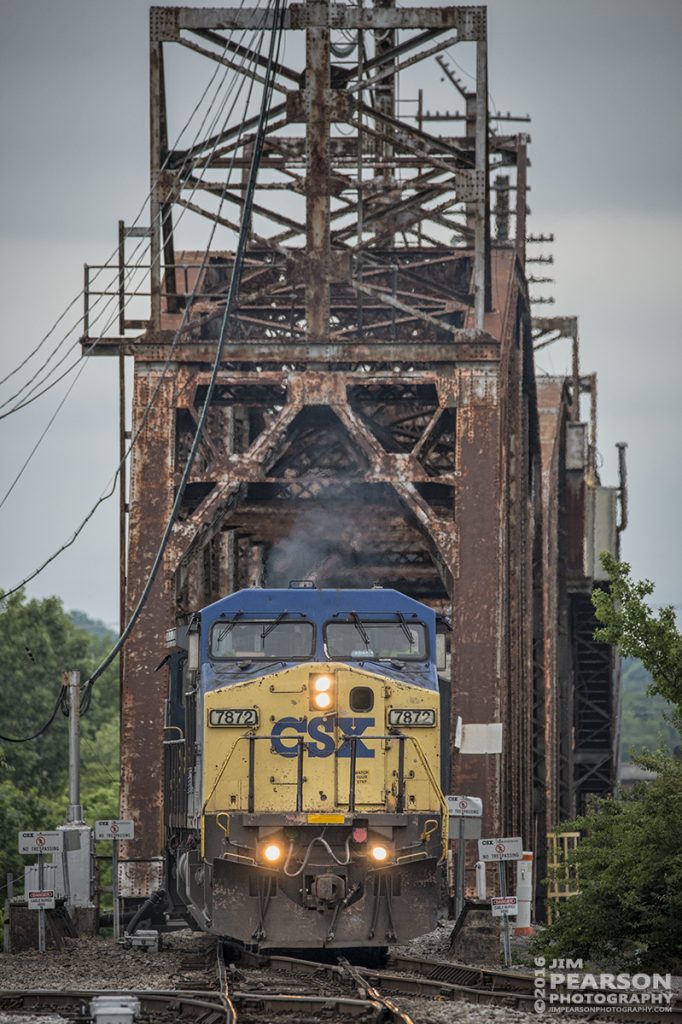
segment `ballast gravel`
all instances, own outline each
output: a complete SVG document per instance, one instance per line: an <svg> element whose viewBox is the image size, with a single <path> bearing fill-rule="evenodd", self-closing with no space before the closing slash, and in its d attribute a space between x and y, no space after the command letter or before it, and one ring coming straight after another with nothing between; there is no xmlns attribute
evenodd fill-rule
<svg viewBox="0 0 682 1024"><path fill-rule="evenodd" d="M73 940L66 939L64 950L51 950L44 954L28 951L12 954L0 954L0 989L32 989L36 988L121 990L125 988L167 990L179 987L179 979L186 973L180 968L181 953L198 951L206 940L188 930L164 938L164 948L158 952L150 952L134 949L126 950L114 943L113 939L96 938Z"/></svg>
<svg viewBox="0 0 682 1024"><path fill-rule="evenodd" d="M20 1024L66 1024L66 1019L54 1014L43 1015L39 1016L21 1013ZM11 1014L0 1012L0 1024L17 1024L17 1016Z"/></svg>
<svg viewBox="0 0 682 1024"><path fill-rule="evenodd" d="M41 955L34 951L0 955L0 989L97 989L108 990L135 989L168 990L191 987L192 971L182 967L183 954L198 953L206 944L206 937L187 930L164 936L164 947L159 953L122 949L109 938L67 940L64 949ZM577 1019L560 1013L539 1015L502 1006L432 1000L402 996L394 998L399 1006L410 1013L416 1024L536 1024L540 1021L564 1022ZM431 933L398 948L402 954L453 960L449 950L451 922L444 921ZM56 1016L21 1015L21 1024L64 1024L63 1018ZM17 1024L17 1016L0 1012L0 1024ZM673 978L673 989L680 990L681 978Z"/></svg>

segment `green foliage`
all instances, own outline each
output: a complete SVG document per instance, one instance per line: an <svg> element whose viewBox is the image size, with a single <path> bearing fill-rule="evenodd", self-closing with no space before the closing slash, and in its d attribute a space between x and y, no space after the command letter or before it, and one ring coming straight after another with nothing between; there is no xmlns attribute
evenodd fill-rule
<svg viewBox="0 0 682 1024"><path fill-rule="evenodd" d="M20 593L0 601L0 699L2 710L0 733L9 737L25 737L37 731L50 716L60 690L63 670L78 669L83 683L111 647L111 634L101 633L100 624L91 622L80 612L80 625L76 625L58 599L28 600ZM52 828L63 822L68 802L68 720L59 710L52 726L45 735L26 743L0 743L0 881L8 871L21 876L26 859L17 852L17 831ZM114 663L96 684L89 712L82 720L82 799L86 820L91 822L98 817L115 817L118 813L118 752L119 692L117 667Z"/></svg>
<svg viewBox="0 0 682 1024"><path fill-rule="evenodd" d="M601 560L611 580L609 591L596 590L593 599L597 617L604 624L595 634L595 639L617 646L623 655L638 658L654 680L650 691L682 707L682 637L678 631L673 606L662 607L656 615L645 601L653 592L655 586L648 580L633 582L630 576L631 569L627 563L616 561L610 554L602 553Z"/></svg>
<svg viewBox="0 0 682 1024"><path fill-rule="evenodd" d="M601 801L593 812L566 828L586 830L575 855L580 881L580 893L562 903L558 920L536 938L535 951L554 957L573 957L625 967L678 971L682 968L682 764L669 757L653 755L646 758L646 765L659 773L653 781L638 784L632 791L617 798Z"/></svg>
<svg viewBox="0 0 682 1024"><path fill-rule="evenodd" d="M621 697L622 701L620 758L621 762L627 762L639 756L643 751L660 749L671 754L680 746L680 735L670 721L675 707L658 694L650 694L653 679L638 659L627 658L623 661L621 681Z"/></svg>

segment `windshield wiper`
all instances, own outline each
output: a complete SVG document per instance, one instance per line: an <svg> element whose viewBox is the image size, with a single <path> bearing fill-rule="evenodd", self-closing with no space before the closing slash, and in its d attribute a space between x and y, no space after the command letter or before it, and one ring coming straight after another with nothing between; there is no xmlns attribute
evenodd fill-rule
<svg viewBox="0 0 682 1024"><path fill-rule="evenodd" d="M357 613L353 611L351 611L349 616L355 627L360 634L369 651L371 644L371 639Z"/></svg>
<svg viewBox="0 0 682 1024"><path fill-rule="evenodd" d="M398 611L397 614L399 621L400 626L406 637L411 648L414 644L414 639L409 629L402 613Z"/></svg>
<svg viewBox="0 0 682 1024"><path fill-rule="evenodd" d="M287 610L285 609L278 615L276 619L267 626L268 627L264 626L262 631L260 635L262 640L265 640L268 635L280 624L283 619L287 614Z"/></svg>
<svg viewBox="0 0 682 1024"><path fill-rule="evenodd" d="M217 640L218 643L222 642L226 636L230 633L236 624L239 617L243 615L243 611L237 611L234 616L224 628L219 632Z"/></svg>

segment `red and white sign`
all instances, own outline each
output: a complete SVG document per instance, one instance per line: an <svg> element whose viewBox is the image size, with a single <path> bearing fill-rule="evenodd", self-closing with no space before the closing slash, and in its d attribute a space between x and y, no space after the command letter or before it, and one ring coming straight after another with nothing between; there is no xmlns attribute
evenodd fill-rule
<svg viewBox="0 0 682 1024"><path fill-rule="evenodd" d="M493 917L514 916L518 915L518 904L516 896L508 896L504 897L491 897L491 908Z"/></svg>
<svg viewBox="0 0 682 1024"><path fill-rule="evenodd" d="M41 910L55 909L56 904L55 899L55 890L29 890L27 895L28 903L28 909Z"/></svg>
<svg viewBox="0 0 682 1024"><path fill-rule="evenodd" d="M521 860L523 855L523 845L521 837L508 837L506 838L482 839L478 840L479 860L484 862L499 861L510 861Z"/></svg>

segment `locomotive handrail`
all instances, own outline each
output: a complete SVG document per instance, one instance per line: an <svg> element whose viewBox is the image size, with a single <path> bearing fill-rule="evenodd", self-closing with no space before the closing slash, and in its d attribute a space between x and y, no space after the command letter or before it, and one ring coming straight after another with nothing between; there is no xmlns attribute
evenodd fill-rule
<svg viewBox="0 0 682 1024"><path fill-rule="evenodd" d="M449 808L447 802L438 782L424 753L419 742L416 737L405 737L414 741L421 762L430 780L440 804L442 812L442 860L447 861L449 834Z"/></svg>
<svg viewBox="0 0 682 1024"><path fill-rule="evenodd" d="M442 813L442 860L447 859L449 834L449 810L447 802L421 746L416 737L398 733L392 733L388 735L370 735L363 733L361 737L363 741L376 740L385 740L400 741L399 754L399 763L400 761L400 749L404 750L404 740L411 740L415 745L418 757L426 773L440 805ZM343 742L350 741L358 738L342 734ZM400 763L399 764L399 786L400 784ZM351 777L351 787L354 781Z"/></svg>
<svg viewBox="0 0 682 1024"><path fill-rule="evenodd" d="M186 740L185 734L181 727L176 725L163 725L163 731L177 730L179 734L179 738L173 739L163 739L163 745L185 744Z"/></svg>
<svg viewBox="0 0 682 1024"><path fill-rule="evenodd" d="M418 757L441 808L442 816L441 834L442 838L442 849L441 862L447 858L449 837L448 833L449 817L449 809L445 798L422 748L416 737L398 733L368 735L363 733L362 740L399 741L399 782L398 807L401 802L401 789L404 784L401 780L401 768L404 777L404 741L408 740L414 743ZM237 736L235 742L222 765L211 790L202 806L202 819L240 741L249 740L249 777L248 812L253 813L255 762L255 741L277 739L273 734L259 735L249 734ZM342 733L340 746L335 750L336 757L344 744L348 742L351 748L351 755L348 808L350 813L355 812L355 766L358 736L348 736ZM308 745L300 736L297 740L298 748L297 752L296 811L303 811L303 752ZM201 844L203 856L204 837L202 828Z"/></svg>

